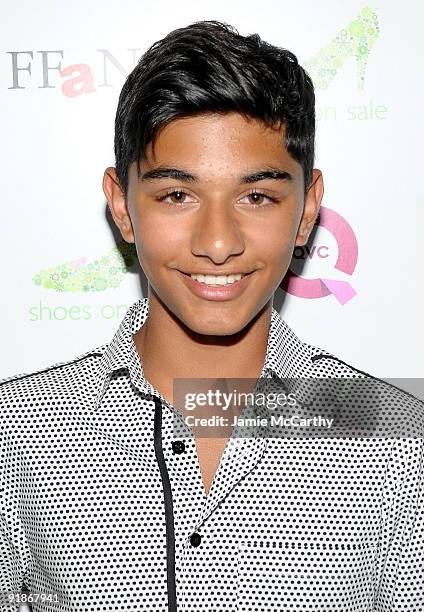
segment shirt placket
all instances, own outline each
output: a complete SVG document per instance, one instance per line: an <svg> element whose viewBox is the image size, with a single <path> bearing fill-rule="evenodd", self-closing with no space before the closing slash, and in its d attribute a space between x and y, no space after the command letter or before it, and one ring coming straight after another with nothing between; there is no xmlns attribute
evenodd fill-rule
<svg viewBox="0 0 424 612"><path fill-rule="evenodd" d="M187 599L186 586L187 555L193 547L196 539L196 528L201 518L206 499L202 478L198 462L196 446L194 437L188 426L182 426L182 418L175 409L167 404L162 404L162 442L163 452L171 485L173 506L175 545L175 577L177 596L178 610L186 610Z"/></svg>
<svg viewBox="0 0 424 612"><path fill-rule="evenodd" d="M255 436L244 438L232 435L226 445L208 495L205 495L194 436L188 426L181 426L182 418L172 406L164 405L162 409L162 429L164 456L166 461L173 494L174 521L176 552L175 566L178 609L193 612L201 610L217 611L210 602L217 593L219 581L231 586L233 598L226 597L225 610L233 610L236 604L235 581L235 551L232 543L221 541L219 523L232 518L219 515L219 506L223 499L236 487L238 482L255 467L265 452L267 440L258 436L258 429ZM224 547L226 559L234 559L234 563L227 563L227 567L222 567L216 552Z"/></svg>

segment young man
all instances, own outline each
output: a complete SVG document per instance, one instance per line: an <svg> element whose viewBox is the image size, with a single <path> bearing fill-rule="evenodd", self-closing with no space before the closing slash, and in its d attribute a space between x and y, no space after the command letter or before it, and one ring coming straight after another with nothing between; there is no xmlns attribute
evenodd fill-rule
<svg viewBox="0 0 424 612"><path fill-rule="evenodd" d="M395 612L424 610L423 575L424 532L422 402L390 385L382 384L384 419L390 411L390 436L276 435L261 422L250 436L193 434L174 402L175 381L185 379L292 381L323 379L362 380L371 385L374 379L319 348L301 341L273 308L273 296L287 270L295 245L305 245L317 217L324 190L321 171L313 168L315 121L313 84L292 53L263 42L257 35L244 37L224 23L201 22L173 31L144 54L121 90L115 124L116 167L106 169L102 186L114 219L125 240L136 245L139 260L149 282L148 297L132 304L110 344L98 347L66 363L4 381L1 386L2 475L0 541L0 581L4 610L17 610L22 589L32 591L33 610L89 611L291 611ZM369 417L376 405L345 393L353 401L349 427L355 432L357 406Z"/></svg>

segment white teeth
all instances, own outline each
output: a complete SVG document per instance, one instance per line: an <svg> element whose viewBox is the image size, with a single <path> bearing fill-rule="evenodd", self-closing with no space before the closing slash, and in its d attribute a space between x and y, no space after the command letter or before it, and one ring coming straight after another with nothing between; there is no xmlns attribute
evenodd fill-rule
<svg viewBox="0 0 424 612"><path fill-rule="evenodd" d="M241 274L223 275L216 275L190 274L191 278L199 282L213 286L218 285L222 286L233 283L240 280L244 275L240 273Z"/></svg>

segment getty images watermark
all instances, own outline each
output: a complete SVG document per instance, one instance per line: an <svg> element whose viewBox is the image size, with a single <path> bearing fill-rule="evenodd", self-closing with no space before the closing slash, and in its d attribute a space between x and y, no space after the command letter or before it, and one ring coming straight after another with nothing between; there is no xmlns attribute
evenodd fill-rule
<svg viewBox="0 0 424 612"><path fill-rule="evenodd" d="M217 389L210 389L205 393L185 393L184 406L186 413L194 412L185 416L185 423L190 427L209 427L236 426L243 427L264 426L297 427L331 427L334 419L318 415L311 417L304 417L298 413L288 416L272 413L268 416L249 416L247 411L243 411L243 415L234 412L234 407L242 407L251 402L258 406L266 406L271 412L284 406L289 408L297 405L295 393L252 393L239 392L235 390L228 392ZM194 413L201 407L206 407L208 411L213 413L208 416L199 416ZM223 414L216 414L217 409ZM227 416L228 412L232 416Z"/></svg>
<svg viewBox="0 0 424 612"><path fill-rule="evenodd" d="M390 380L370 377L330 378L272 378L246 379L225 378L215 379L175 379L173 389L174 437L214 437L293 437L297 438L314 437L421 437L423 433L424 403L422 399L402 390L402 379ZM424 396L424 385L422 379L419 396Z"/></svg>

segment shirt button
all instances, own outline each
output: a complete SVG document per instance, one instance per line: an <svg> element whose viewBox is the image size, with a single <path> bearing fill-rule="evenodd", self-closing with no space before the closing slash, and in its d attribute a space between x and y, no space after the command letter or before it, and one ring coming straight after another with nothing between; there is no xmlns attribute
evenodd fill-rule
<svg viewBox="0 0 424 612"><path fill-rule="evenodd" d="M180 454L185 451L185 443L182 441L172 441L172 449L174 454Z"/></svg>
<svg viewBox="0 0 424 612"><path fill-rule="evenodd" d="M196 533L191 534L190 538L190 542L193 547L198 547L201 542L201 536L199 533L195 532Z"/></svg>

